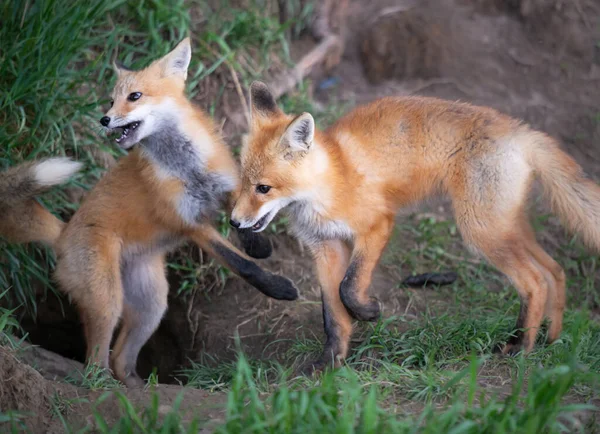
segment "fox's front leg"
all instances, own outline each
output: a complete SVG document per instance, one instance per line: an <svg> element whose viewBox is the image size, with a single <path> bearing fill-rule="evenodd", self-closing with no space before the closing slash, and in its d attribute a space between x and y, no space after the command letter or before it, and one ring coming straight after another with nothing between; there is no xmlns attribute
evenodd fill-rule
<svg viewBox="0 0 600 434"><path fill-rule="evenodd" d="M251 257L257 259L265 259L271 256L272 252L272 246L270 240L264 234L253 232L251 228L234 228L245 252ZM230 194L227 206L227 215L231 215L231 212L239 195L239 187Z"/></svg>
<svg viewBox="0 0 600 434"><path fill-rule="evenodd" d="M376 321L380 315L380 308L378 300L368 294L373 272L389 239L393 226L393 217L387 217L374 225L368 233L361 234L356 237L350 264L339 287L340 298L348 311L355 319L363 321Z"/></svg>
<svg viewBox="0 0 600 434"><path fill-rule="evenodd" d="M282 276L264 270L220 235L216 229L210 225L206 224L201 224L187 235L204 250L215 257L221 264L227 267L233 272L267 296L280 300L294 300L298 298L298 291L292 281Z"/></svg>
<svg viewBox="0 0 600 434"><path fill-rule="evenodd" d="M313 247L312 251L316 266L316 270L321 287L322 307L324 327L326 336L326 341L322 355L319 359L308 366L309 371L319 371L327 367L339 367L347 355L352 331L352 319L340 298L339 287L348 266L350 258L350 250L342 240L328 240Z"/></svg>
<svg viewBox="0 0 600 434"><path fill-rule="evenodd" d="M243 229L237 228L236 232L244 250L250 257L257 259L265 259L271 256L272 252L272 246L268 238L260 233L255 233L249 228Z"/></svg>

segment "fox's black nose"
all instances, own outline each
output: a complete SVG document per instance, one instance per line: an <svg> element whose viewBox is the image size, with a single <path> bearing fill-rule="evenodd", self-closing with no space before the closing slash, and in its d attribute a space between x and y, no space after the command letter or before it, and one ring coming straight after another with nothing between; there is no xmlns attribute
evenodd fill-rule
<svg viewBox="0 0 600 434"><path fill-rule="evenodd" d="M229 224L235 228L239 228L240 226L240 222L238 222L232 219L230 219L229 223L231 223Z"/></svg>
<svg viewBox="0 0 600 434"><path fill-rule="evenodd" d="M102 125L106 127L109 125L110 121L110 117L106 116L105 116L100 119L101 126Z"/></svg>

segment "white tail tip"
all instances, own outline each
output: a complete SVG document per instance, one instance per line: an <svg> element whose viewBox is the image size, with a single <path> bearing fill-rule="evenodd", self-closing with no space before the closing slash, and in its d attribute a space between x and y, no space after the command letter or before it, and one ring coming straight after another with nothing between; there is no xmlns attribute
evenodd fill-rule
<svg viewBox="0 0 600 434"><path fill-rule="evenodd" d="M34 174L36 182L44 186L48 186L60 184L66 181L83 167L82 163L70 160L69 158L63 157L57 158L50 158L35 165L34 170Z"/></svg>

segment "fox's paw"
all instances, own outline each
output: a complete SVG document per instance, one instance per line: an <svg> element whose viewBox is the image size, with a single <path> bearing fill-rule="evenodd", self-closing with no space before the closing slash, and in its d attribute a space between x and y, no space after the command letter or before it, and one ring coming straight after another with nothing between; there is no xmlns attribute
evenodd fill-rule
<svg viewBox="0 0 600 434"><path fill-rule="evenodd" d="M338 368L340 364L338 363L334 364L331 360L327 359L323 356L315 360L311 360L307 361L299 366L296 370L296 374L299 376L314 377L319 377L324 373Z"/></svg>
<svg viewBox="0 0 600 434"><path fill-rule="evenodd" d="M238 236L242 244L245 253L251 257L257 259L265 259L271 256L273 248L268 237L259 233L255 233L250 229L237 229Z"/></svg>
<svg viewBox="0 0 600 434"><path fill-rule="evenodd" d="M117 373L116 377L119 381L123 383L127 388L132 389L137 389L145 387L145 381L135 373L131 373L125 376L119 375Z"/></svg>
<svg viewBox="0 0 600 434"><path fill-rule="evenodd" d="M381 314L381 305L379 301L376 297L369 297L369 301L366 303L361 303L353 296L343 295L344 291L340 293L342 301L348 312L354 319L361 321L366 321L373 322L378 320Z"/></svg>
<svg viewBox="0 0 600 434"><path fill-rule="evenodd" d="M317 377L321 375L325 370L328 366L320 359L315 360L309 360L302 364L297 368L295 372L296 376Z"/></svg>
<svg viewBox="0 0 600 434"><path fill-rule="evenodd" d="M494 353L501 356L508 356L510 357L515 356L525 349L524 348L523 344L519 342L513 343L509 342L504 345L499 345L494 349Z"/></svg>
<svg viewBox="0 0 600 434"><path fill-rule="evenodd" d="M289 279L280 275L272 274L266 283L258 288L261 292L270 297L279 300L286 300L291 301L296 300L299 296L299 291L293 282Z"/></svg>

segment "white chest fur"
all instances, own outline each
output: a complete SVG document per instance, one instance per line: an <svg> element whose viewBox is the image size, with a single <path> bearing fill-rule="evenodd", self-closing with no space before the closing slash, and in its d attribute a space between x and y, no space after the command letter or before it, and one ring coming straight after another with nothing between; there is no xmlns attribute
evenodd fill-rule
<svg viewBox="0 0 600 434"><path fill-rule="evenodd" d="M352 240L353 236L353 232L346 222L327 218L317 211L307 202L295 202L289 206L286 210L290 220L291 232L303 242L307 244L312 244L326 240L335 239Z"/></svg>

